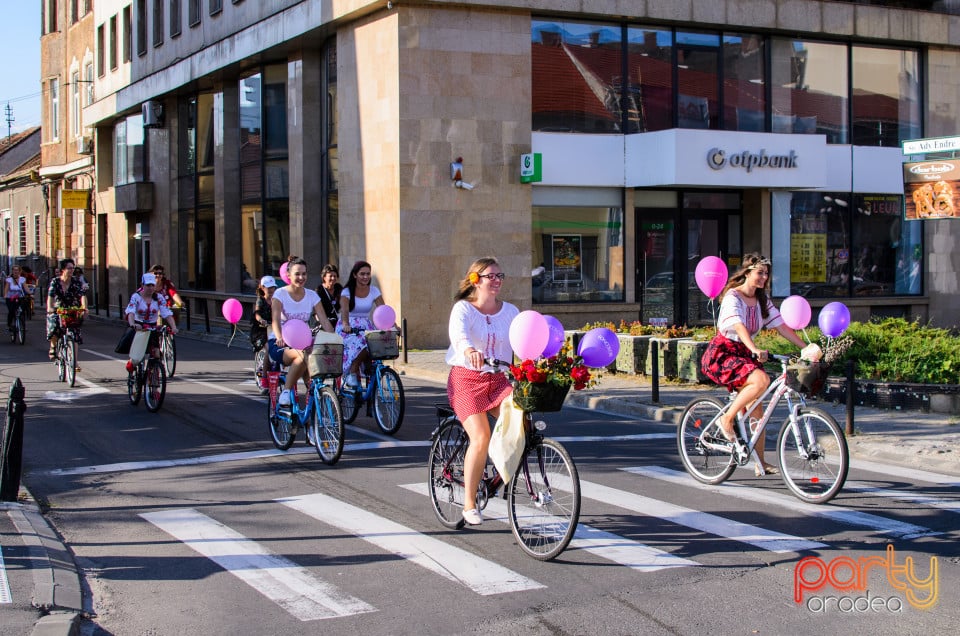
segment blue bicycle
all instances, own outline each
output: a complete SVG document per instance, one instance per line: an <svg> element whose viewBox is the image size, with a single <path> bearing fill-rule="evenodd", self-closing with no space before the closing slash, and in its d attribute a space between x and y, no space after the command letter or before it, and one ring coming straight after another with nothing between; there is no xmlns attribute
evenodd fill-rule
<svg viewBox="0 0 960 636"><path fill-rule="evenodd" d="M366 416L373 415L380 430L387 435L395 435L399 430L403 419L405 408L404 390L398 374L395 370L384 364L384 360L396 359L400 355L396 332L392 330L386 331L367 331L365 335L371 360L368 371L360 378L361 385L354 387L348 387L341 381L339 391L340 405L345 424L349 424L356 420L361 405L366 404ZM357 333L363 334L360 329Z"/></svg>
<svg viewBox="0 0 960 636"><path fill-rule="evenodd" d="M339 402L334 387L326 382L342 373L342 345L330 344L319 345L315 343L308 358L308 366L310 373L309 393L304 407L300 407L295 386L292 392L290 407L284 409L276 402L286 377L286 371L268 372L269 397L268 402L268 422L273 443L280 450L288 450L295 440L299 428L305 428L307 443L314 446L321 460L328 465L335 465L342 453L345 436L345 430Z"/></svg>

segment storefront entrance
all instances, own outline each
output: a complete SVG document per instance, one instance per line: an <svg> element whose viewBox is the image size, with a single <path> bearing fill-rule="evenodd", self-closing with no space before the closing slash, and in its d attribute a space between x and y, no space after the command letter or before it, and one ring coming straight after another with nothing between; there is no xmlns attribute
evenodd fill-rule
<svg viewBox="0 0 960 636"><path fill-rule="evenodd" d="M741 198L739 192L696 192L678 193L679 208L636 208L638 234L637 239L637 274L636 287L641 305L641 319L644 324L675 325L713 325L716 308L697 287L694 270L702 257L710 255L719 256L729 263L738 262L741 254Z"/></svg>

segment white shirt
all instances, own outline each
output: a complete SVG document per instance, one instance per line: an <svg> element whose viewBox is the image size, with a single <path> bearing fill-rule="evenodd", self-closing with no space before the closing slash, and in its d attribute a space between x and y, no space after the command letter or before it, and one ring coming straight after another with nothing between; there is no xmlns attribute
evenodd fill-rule
<svg viewBox="0 0 960 636"><path fill-rule="evenodd" d="M368 296L361 298L359 297L355 299L355 308L349 311L351 316L369 316L374 309L376 299L381 296L381 291L376 287L370 284ZM351 295L349 289L344 287L341 293L341 297L349 299Z"/></svg>
<svg viewBox="0 0 960 636"><path fill-rule="evenodd" d="M308 289L304 289L304 296L300 301L296 301L291 297L289 292L285 286L276 290L272 298L281 302L282 310L280 317L280 322L281 326L291 319L297 319L309 324L309 320L314 313L314 309L320 302L320 297L315 291Z"/></svg>
<svg viewBox="0 0 960 636"><path fill-rule="evenodd" d="M25 278L21 276L15 281L12 276L6 278L6 284L8 287L8 293L7 298L13 299L22 296L24 292L23 290L23 286L26 282Z"/></svg>
<svg viewBox="0 0 960 636"><path fill-rule="evenodd" d="M718 331L730 340L740 341L734 325L741 323L745 326L751 337L755 337L763 328L776 328L784 322L778 310L769 298L767 300L768 316L765 322L763 321L758 301L752 308L735 289L731 289L723 296L718 317Z"/></svg>
<svg viewBox="0 0 960 636"><path fill-rule="evenodd" d="M166 318L174 314L166 305L165 299L162 294L154 293L155 298L146 299L136 291L131 297L125 311L125 315L134 314L135 322L150 326L155 325L157 321L157 317Z"/></svg>
<svg viewBox="0 0 960 636"><path fill-rule="evenodd" d="M492 357L509 362L513 360L513 352L509 340L509 329L513 320L519 313L517 307L505 301L498 313L491 315L483 314L467 300L460 300L453 306L449 320L449 335L451 344L444 359L448 365L474 369L465 358L464 352L471 347L481 352L484 358ZM488 365L483 370L493 370Z"/></svg>

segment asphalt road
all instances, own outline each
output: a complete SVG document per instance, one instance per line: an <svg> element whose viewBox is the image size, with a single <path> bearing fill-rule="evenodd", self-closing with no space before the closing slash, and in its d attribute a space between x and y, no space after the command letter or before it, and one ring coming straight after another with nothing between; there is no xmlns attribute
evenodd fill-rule
<svg viewBox="0 0 960 636"><path fill-rule="evenodd" d="M252 359L248 347L179 340L179 365L159 414L128 403L122 359L111 351L119 332L100 324L87 326L76 389L60 384L37 336L41 321L34 320L26 348L0 343L0 368L5 384L20 376L27 390L25 481L75 555L91 599L84 634L453 634L729 634L842 633L899 634L946 633L956 626L960 563L957 547L960 497L955 487L914 479L897 471L882 474L852 470L849 479L874 490L844 490L830 506L808 507L791 497L778 477L755 478L750 470L738 470L728 484L710 489L683 474L670 425L572 409L550 416L548 434L563 441L577 463L584 492L578 542L553 562L541 563L522 555L505 523L490 517L481 528L450 532L436 521L425 493L427 442L435 421L432 404L445 399L442 386L406 377L407 413L397 436L386 438L363 413L348 431L347 447L339 464L328 468L300 439L288 453L275 452L267 434L264 403L252 385ZM861 579L863 589L837 589ZM802 601L794 601L800 573Z"/></svg>

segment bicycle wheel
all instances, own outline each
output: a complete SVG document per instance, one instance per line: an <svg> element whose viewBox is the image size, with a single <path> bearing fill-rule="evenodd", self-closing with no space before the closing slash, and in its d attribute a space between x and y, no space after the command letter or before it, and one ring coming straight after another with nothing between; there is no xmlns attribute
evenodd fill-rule
<svg viewBox="0 0 960 636"><path fill-rule="evenodd" d="M162 338L161 345L163 360L167 377L173 377L175 373L177 360L176 357L176 342L172 333L166 332Z"/></svg>
<svg viewBox="0 0 960 636"><path fill-rule="evenodd" d="M315 406L313 414L313 437L318 455L323 462L329 465L336 464L342 453L345 434L339 402L335 393L331 387L324 385L315 394Z"/></svg>
<svg viewBox="0 0 960 636"><path fill-rule="evenodd" d="M65 336L64 339L64 361L66 380L71 387L75 387L77 363L76 365L77 346L76 341Z"/></svg>
<svg viewBox="0 0 960 636"><path fill-rule="evenodd" d="M578 473L572 458L561 444L549 438L544 438L525 452L516 473L510 481L508 505L509 517L514 536L522 550L535 559L544 561L553 559L565 549L575 534L579 518L581 503L580 483Z"/></svg>
<svg viewBox="0 0 960 636"><path fill-rule="evenodd" d="M128 372L127 384L128 390L128 397L132 405L136 406L140 400L143 386L140 380L139 376L141 372L140 366L136 366L133 371Z"/></svg>
<svg viewBox="0 0 960 636"><path fill-rule="evenodd" d="M438 520L446 527L453 529L461 528L464 524L462 515L464 500L464 459L469 439L460 421L450 420L441 426L432 442L428 459L429 471L428 486L431 502Z"/></svg>
<svg viewBox="0 0 960 636"><path fill-rule="evenodd" d="M844 434L832 416L818 408L803 408L798 412L797 425L793 426L788 417L781 428L778 437L777 449L782 479L793 494L800 499L809 503L820 504L830 501L844 485L849 467L849 453Z"/></svg>
<svg viewBox="0 0 960 636"><path fill-rule="evenodd" d="M259 390L262 395L266 395L269 391L267 384L267 371L266 367L267 359L267 351L266 344L263 348L256 350L254 358L254 368L255 380Z"/></svg>
<svg viewBox="0 0 960 636"><path fill-rule="evenodd" d="M144 400L147 410L151 412L157 412L162 405L165 396L166 384L166 371L164 363L160 360L155 359L151 359L146 363L146 368L144 386Z"/></svg>
<svg viewBox="0 0 960 636"><path fill-rule="evenodd" d="M66 378L65 345L65 338L62 334L57 342L55 350L55 358L58 375L58 379L60 382L64 382Z"/></svg>
<svg viewBox="0 0 960 636"><path fill-rule="evenodd" d="M276 405L268 396L267 403L267 415L268 423L272 440L275 447L280 450L288 450L292 445L295 439L295 433L292 427L292 422L279 416L276 409ZM280 389L277 390L279 395Z"/></svg>
<svg viewBox="0 0 960 636"><path fill-rule="evenodd" d="M24 314L22 310L18 310L14 322L14 332L15 340L19 345L25 345L26 323Z"/></svg>
<svg viewBox="0 0 960 636"><path fill-rule="evenodd" d="M392 368L384 367L381 371L376 389L373 394L375 419L382 432L389 435L394 435L400 428L403 419L405 408L404 390L398 374Z"/></svg>
<svg viewBox="0 0 960 636"><path fill-rule="evenodd" d="M726 405L720 400L710 397L703 397L691 401L684 410L677 431L678 452L685 469L694 479L706 484L717 484L723 482L732 474L736 467L730 450L730 446L715 420Z"/></svg>
<svg viewBox="0 0 960 636"><path fill-rule="evenodd" d="M359 412L362 401L360 394L363 389L359 386L353 389L347 388L342 380L338 394L344 426L355 421Z"/></svg>

